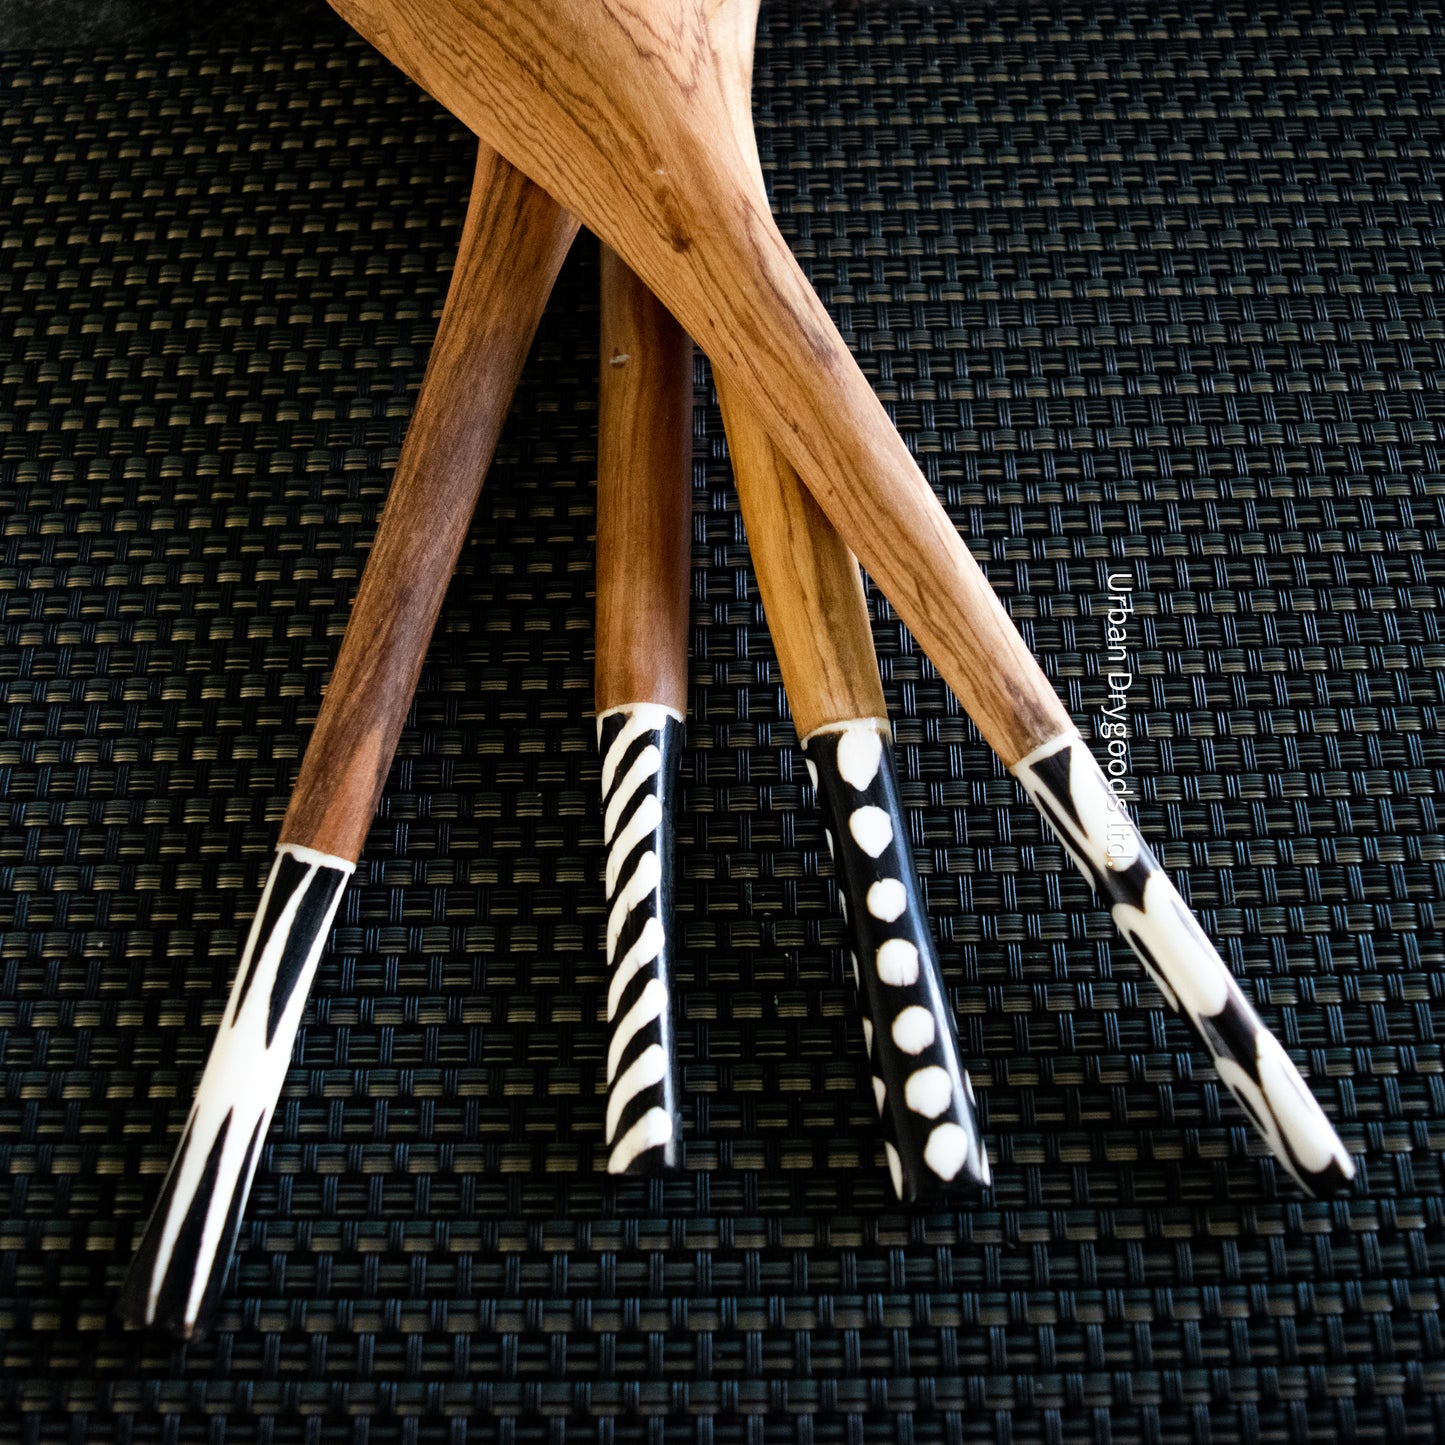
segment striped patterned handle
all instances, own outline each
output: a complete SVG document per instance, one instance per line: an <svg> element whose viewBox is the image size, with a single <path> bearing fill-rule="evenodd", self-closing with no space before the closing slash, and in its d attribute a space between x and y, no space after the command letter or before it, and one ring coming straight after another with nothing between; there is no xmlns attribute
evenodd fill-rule
<svg viewBox="0 0 1445 1445"><path fill-rule="evenodd" d="M283 1084L309 988L346 883L355 866L352 862L294 845L282 845L274 863L244 950L233 989L178 1150L115 1307L120 1318L132 1326L155 1326L181 1339L197 1338L209 1324L233 1252L261 1146Z"/></svg>
<svg viewBox="0 0 1445 1445"><path fill-rule="evenodd" d="M680 1095L674 1049L671 1003L672 811L683 723L673 710L650 702L613 708L598 716L606 866L606 946L609 971L606 1139L609 1174L653 1173L681 1162Z"/></svg>
<svg viewBox="0 0 1445 1445"><path fill-rule="evenodd" d="M971 1082L962 1065L952 1014L910 853L886 720L864 719L817 730L803 741L806 764L821 805L854 948L852 961L891 1178L899 1200L913 1202L954 1190L975 1190L990 1184L991 1173L979 1127Z"/></svg>
<svg viewBox="0 0 1445 1445"><path fill-rule="evenodd" d="M1290 1059L1251 1007L1211 943L1149 849L1082 738L1075 733L1050 741L1015 764L1012 770L1082 871L1108 903L1114 920L1173 1009L1186 1015L1211 1055L1220 1078L1234 1094L1283 1166L1311 1195L1329 1196L1343 1189L1356 1174L1353 1161Z"/></svg>

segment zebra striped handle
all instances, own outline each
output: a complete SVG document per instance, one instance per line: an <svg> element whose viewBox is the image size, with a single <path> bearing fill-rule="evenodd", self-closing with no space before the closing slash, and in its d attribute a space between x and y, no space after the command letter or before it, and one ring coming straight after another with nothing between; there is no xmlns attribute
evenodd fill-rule
<svg viewBox="0 0 1445 1445"><path fill-rule="evenodd" d="M858 988L875 1098L886 1136L884 1146L893 1186L900 1200L912 1202L955 1191L980 1189L992 1182L970 1079L963 1068L952 1015L910 852L885 719L861 719L818 729L803 740L807 767L822 808L844 908L853 938L852 968Z"/></svg>
<svg viewBox="0 0 1445 1445"><path fill-rule="evenodd" d="M651 702L611 708L598 717L606 865L606 948L609 971L606 1138L609 1174L651 1174L681 1163L680 1094L675 1056L671 1006L672 812L683 725L674 710Z"/></svg>
<svg viewBox="0 0 1445 1445"><path fill-rule="evenodd" d="M1108 903L1113 919L1174 1011L1184 1013L1209 1052L1220 1077L1242 1105L1280 1163L1311 1195L1328 1196L1341 1191L1355 1175L1354 1162L1286 1053L1245 998L1228 969L1144 841L1081 736L1070 733L1041 746L1011 768L1080 869Z"/></svg>
<svg viewBox="0 0 1445 1445"><path fill-rule="evenodd" d="M246 943L234 986L178 1149L116 1304L116 1314L129 1326L153 1326L184 1340L202 1335L213 1313L234 1248L263 1139L283 1085L308 991L354 862L295 845L283 845L278 852Z"/></svg>

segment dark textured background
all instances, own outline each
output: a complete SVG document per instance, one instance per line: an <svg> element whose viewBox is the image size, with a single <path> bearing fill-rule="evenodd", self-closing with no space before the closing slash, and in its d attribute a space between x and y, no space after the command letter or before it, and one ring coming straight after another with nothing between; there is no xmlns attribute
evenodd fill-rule
<svg viewBox="0 0 1445 1445"><path fill-rule="evenodd" d="M0 1013L0 1437L9 1442L871 1442L1429 1440L1445 1429L1441 881L1441 595L1445 25L1439 8L1339 0L1292 7L1095 2L768 11L755 101L774 205L785 231L960 528L1086 729L1103 694L1099 606L1111 567L1136 576L1132 762L1144 828L1361 1161L1352 1198L1306 1203L1274 1167L1057 848L881 600L875 621L916 849L996 1162L992 1198L951 1214L889 1203L818 826L759 611L712 397L698 377L693 665L680 861L689 1170L669 1184L612 1184L601 1171L602 862L590 704L596 255L584 241L568 266L510 420L361 869L345 903L261 1167L218 1330L186 1351L115 1332L105 1312L184 1120L420 382L465 203L473 148L451 120L318 8L10 7L0 18L3 684Z"/></svg>

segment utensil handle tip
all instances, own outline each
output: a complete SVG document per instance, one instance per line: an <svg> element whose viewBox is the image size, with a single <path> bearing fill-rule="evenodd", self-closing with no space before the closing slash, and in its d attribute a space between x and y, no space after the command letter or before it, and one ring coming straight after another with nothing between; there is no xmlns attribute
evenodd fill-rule
<svg viewBox="0 0 1445 1445"><path fill-rule="evenodd" d="M1083 873L1108 904L1114 920L1173 1010L1184 1014L1210 1054L1220 1078L1239 1101L1276 1158L1307 1192L1322 1198L1344 1190L1356 1174L1354 1162L1296 1068L1241 991L1220 956L1158 862L1083 739L1074 732L1051 740L1017 762L1012 770Z"/></svg>
<svg viewBox="0 0 1445 1445"><path fill-rule="evenodd" d="M806 764L821 806L853 947L851 957L872 1074L873 1091L886 1136L884 1149L896 1195L906 1203L985 1188L992 1182L971 1082L963 1067L952 1012L912 858L886 719L860 719L818 729L803 740Z"/></svg>
<svg viewBox="0 0 1445 1445"><path fill-rule="evenodd" d="M117 1317L132 1327L154 1327L183 1341L203 1334L213 1314L236 1243L243 1212L268 1125L280 1095L310 984L354 862L288 843L278 849L182 1139L115 1306Z"/></svg>
<svg viewBox="0 0 1445 1445"><path fill-rule="evenodd" d="M605 1136L610 1174L651 1174L679 1166L682 1159L678 1077L672 1011L673 808L683 729L679 714L668 706L644 702L608 708L598 718L604 834L607 853L605 872L609 1044L606 1069L608 1089Z"/></svg>

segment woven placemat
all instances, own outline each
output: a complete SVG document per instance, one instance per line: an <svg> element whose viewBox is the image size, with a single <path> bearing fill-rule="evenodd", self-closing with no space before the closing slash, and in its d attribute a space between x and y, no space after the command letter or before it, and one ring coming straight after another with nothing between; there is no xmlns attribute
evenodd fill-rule
<svg viewBox="0 0 1445 1445"><path fill-rule="evenodd" d="M466 201L474 148L451 119L344 29L0 58L0 417L4 735L0 742L0 1439L30 1442L877 1442L1427 1440L1445 1432L1441 866L1442 369L1445 365L1445 20L1437 6L1101 4L772 8L764 18L754 103L773 201L784 230L937 491L1088 735L1107 694L1103 615L1111 573L1130 577L1130 763L1143 828L1361 1162L1351 1197L1308 1203L1273 1166L1205 1061L881 597L870 597L911 829L995 1163L992 1195L954 1213L891 1203L822 838L751 575L709 377L698 369L692 682L678 863L688 1170L668 1183L611 1182L602 1170L602 859L590 692L597 252L584 240L568 263L519 393L360 870L342 908L257 1180L215 1333L185 1350L115 1330L106 1313L189 1107L421 380Z"/></svg>

